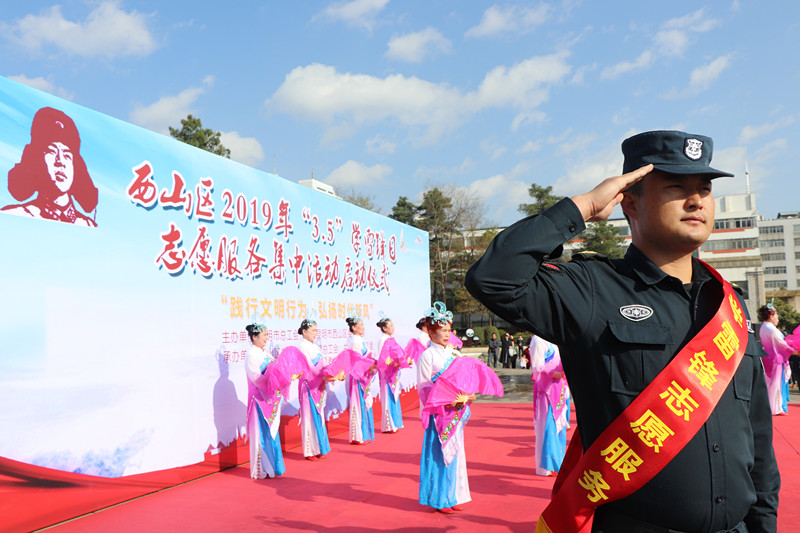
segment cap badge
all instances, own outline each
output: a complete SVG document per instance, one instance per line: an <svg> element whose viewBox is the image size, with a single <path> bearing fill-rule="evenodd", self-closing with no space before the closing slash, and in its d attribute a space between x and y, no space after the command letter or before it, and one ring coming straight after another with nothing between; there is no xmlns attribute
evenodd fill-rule
<svg viewBox="0 0 800 533"><path fill-rule="evenodd" d="M699 140L695 139L686 139L685 144L684 152L687 157L692 160L699 160L702 156L702 150L703 142Z"/></svg>
<svg viewBox="0 0 800 533"><path fill-rule="evenodd" d="M619 310L624 318L634 321L641 321L646 319L653 315L653 309L647 306L641 305L630 305L621 307Z"/></svg>

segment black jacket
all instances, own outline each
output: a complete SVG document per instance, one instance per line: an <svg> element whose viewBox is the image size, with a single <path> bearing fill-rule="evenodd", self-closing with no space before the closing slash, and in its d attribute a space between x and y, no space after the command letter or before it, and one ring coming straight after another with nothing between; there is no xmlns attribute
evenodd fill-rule
<svg viewBox="0 0 800 533"><path fill-rule="evenodd" d="M622 260L610 260L600 256L576 256L571 262L552 265L542 263L547 256L558 257L562 244L578 235L586 227L579 211L572 201L566 198L542 214L524 219L498 234L482 258L467 272L466 287L476 298L499 316L558 345L575 405L579 432L585 450L716 312L723 290L699 261L694 260L692 288L688 291L680 281L664 273L633 245ZM735 375L709 419L684 449L654 478L633 495L597 509L598 515L608 508L662 527L692 532L715 531L731 528L744 520L751 532L776 531L778 496L780 480L772 446L772 424L759 348L752 330L745 355ZM636 321L625 318L620 308L632 305L653 310L648 318Z"/></svg>

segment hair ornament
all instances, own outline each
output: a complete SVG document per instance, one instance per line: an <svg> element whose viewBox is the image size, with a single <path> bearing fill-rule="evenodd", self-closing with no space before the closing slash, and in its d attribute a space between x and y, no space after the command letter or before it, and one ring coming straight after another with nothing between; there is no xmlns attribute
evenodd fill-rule
<svg viewBox="0 0 800 533"><path fill-rule="evenodd" d="M447 311L445 303L436 301L433 305L426 313L426 317L429 318L434 322L441 326L453 321L453 312Z"/></svg>

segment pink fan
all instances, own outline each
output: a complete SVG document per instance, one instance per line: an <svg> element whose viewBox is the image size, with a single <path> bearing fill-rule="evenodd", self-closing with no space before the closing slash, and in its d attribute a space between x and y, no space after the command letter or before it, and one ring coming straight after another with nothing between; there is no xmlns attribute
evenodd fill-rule
<svg viewBox="0 0 800 533"><path fill-rule="evenodd" d="M362 383L368 382L370 375L370 368L376 363L371 359L354 350L345 349L336 356L321 372L328 377L334 377L341 371Z"/></svg>
<svg viewBox="0 0 800 533"><path fill-rule="evenodd" d="M406 355L414 361L414 363L417 363L421 354L428 348L425 346L416 338L412 338L407 344L405 350Z"/></svg>
<svg viewBox="0 0 800 533"><path fill-rule="evenodd" d="M798 326L793 332L785 337L785 341L796 351L800 351L800 326Z"/></svg>
<svg viewBox="0 0 800 533"><path fill-rule="evenodd" d="M267 367L264 373L267 397L271 397L278 389L286 397L289 393L289 386L292 380L291 376L300 373L304 374L302 378L310 381L318 379L314 370L309 364L304 354L297 347L288 347L280 353L275 361Z"/></svg>
<svg viewBox="0 0 800 533"><path fill-rule="evenodd" d="M499 397L503 397L503 387L495 372L480 360L469 357L456 357L449 366L437 379L430 389L426 402L421 414L423 419L432 414L441 414L444 408L455 400L459 393L492 395Z"/></svg>
<svg viewBox="0 0 800 533"><path fill-rule="evenodd" d="M455 335L454 335L451 331L450 336L448 343L452 346L460 350L463 346L463 342Z"/></svg>
<svg viewBox="0 0 800 533"><path fill-rule="evenodd" d="M400 346L394 338L388 338L384 343L377 365L379 372L384 376L388 383L392 383L396 375L400 369L409 367L408 358ZM387 359L391 359L390 365L386 363Z"/></svg>

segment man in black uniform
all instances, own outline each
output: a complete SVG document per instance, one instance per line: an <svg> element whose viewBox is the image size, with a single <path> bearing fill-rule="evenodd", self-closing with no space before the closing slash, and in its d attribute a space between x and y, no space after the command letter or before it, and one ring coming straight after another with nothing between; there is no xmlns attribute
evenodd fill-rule
<svg viewBox="0 0 800 533"><path fill-rule="evenodd" d="M713 146L711 138L674 131L656 131L636 135L623 142L623 175L606 179L590 192L563 200L540 215L521 220L496 236L484 256L467 272L466 285L470 292L497 315L558 345L575 404L579 433L584 451L715 314L721 303L722 286L692 254L707 240L715 221L711 179L731 175L709 167ZM752 328L739 367L707 421L679 453L636 493L596 508L592 530L598 532L776 532L780 480L772 446L772 426L760 353ZM576 254L569 263L551 264L542 261L560 256L563 244L583 232L587 221L605 220L619 203L631 225L632 243L623 259L613 261L597 254Z"/></svg>

